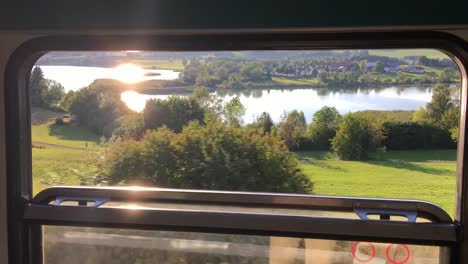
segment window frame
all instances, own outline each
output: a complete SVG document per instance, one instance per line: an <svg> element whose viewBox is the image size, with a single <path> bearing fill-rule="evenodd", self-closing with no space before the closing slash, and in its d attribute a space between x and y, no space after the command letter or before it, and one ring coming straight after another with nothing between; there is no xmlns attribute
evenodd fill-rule
<svg viewBox="0 0 468 264"><path fill-rule="evenodd" d="M48 51L101 51L124 50L162 51L209 51L238 50L322 50L345 49L406 49L417 48L438 49L448 54L459 67L462 78L460 129L460 136L457 153L457 187L455 221L452 225L457 226L457 234L459 241L452 252L452 263L468 262L468 236L467 232L462 232L463 228L468 222L468 178L465 142L466 135L467 87L468 50L467 43L463 40L450 34L425 31L410 31L404 32L315 33L236 33L224 34L220 33L200 34L132 35L66 35L42 37L27 41L20 46L9 59L5 73L5 100L7 168L8 242L10 263L31 263L42 258L38 250L30 250L34 244L40 245L40 226L26 221L25 214L26 210L33 200L32 193L32 171L30 113L28 83L31 70L35 62Z"/></svg>

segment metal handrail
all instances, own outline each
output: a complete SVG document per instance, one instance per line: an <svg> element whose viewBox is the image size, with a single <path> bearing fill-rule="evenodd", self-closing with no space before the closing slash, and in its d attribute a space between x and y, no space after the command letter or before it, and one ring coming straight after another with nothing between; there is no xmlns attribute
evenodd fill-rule
<svg viewBox="0 0 468 264"><path fill-rule="evenodd" d="M221 191L208 191L138 187L74 187L58 186L43 190L32 199L31 203L45 205L59 198L72 200L77 198L93 200L102 199L109 201L150 202L161 202L191 204L205 204L225 206L259 207L293 209L318 210L341 212L352 212L360 215L367 210L373 213L391 214L397 212L406 212L415 216L427 219L435 223L453 223L451 217L442 209L436 205L425 201L412 200L334 196L325 196L301 194L265 193Z"/></svg>

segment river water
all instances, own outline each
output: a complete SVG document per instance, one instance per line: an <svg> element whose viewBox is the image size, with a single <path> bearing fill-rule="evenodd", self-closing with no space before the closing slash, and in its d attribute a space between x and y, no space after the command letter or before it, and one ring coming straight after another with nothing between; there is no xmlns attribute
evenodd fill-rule
<svg viewBox="0 0 468 264"><path fill-rule="evenodd" d="M268 89L250 89L216 93L226 101L238 96L247 109L244 118L244 122L250 122L264 111L269 112L275 122L279 121L283 113L294 109L303 111L309 123L313 114L323 106L335 106L341 114L363 110L415 110L431 100L432 92L432 86L407 86L403 87L393 86L383 86L372 88L340 89L324 88L306 88L296 89L278 88L272 87ZM88 85L96 79L103 78L117 79L129 83L152 79L169 80L178 78L179 73L171 70L145 70L129 66L110 68L71 66L41 66L44 73L45 78L58 81L64 86L66 91L75 90ZM141 94L134 91L124 91L121 96L122 100L132 109L136 111L142 111L146 101L152 98L165 98L169 95L153 95Z"/></svg>

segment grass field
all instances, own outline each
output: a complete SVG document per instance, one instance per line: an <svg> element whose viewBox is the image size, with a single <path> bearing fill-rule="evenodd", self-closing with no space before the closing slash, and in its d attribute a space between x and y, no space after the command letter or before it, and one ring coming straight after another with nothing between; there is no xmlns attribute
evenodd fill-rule
<svg viewBox="0 0 468 264"><path fill-rule="evenodd" d="M32 148L33 182L33 190L34 194L49 186L58 185L79 185L80 181L88 179L94 175L95 169L90 163L90 156L94 152L90 151L70 149L54 147L48 147L44 148ZM70 147L77 147L84 148L88 143L88 148L95 148L97 142L99 142L99 137L88 130L74 124L58 126L53 124L53 120L58 116L64 115L59 113L40 108L32 108L32 123L31 132L33 141Z"/></svg>
<svg viewBox="0 0 468 264"><path fill-rule="evenodd" d="M372 197L403 198L427 200L440 206L453 216L455 199L456 155L455 150L422 150L420 151L391 151L385 154L380 160L364 162L338 160L331 152L298 152L297 155L301 162L301 166L305 174L309 176L315 184L314 194L327 195L361 196Z"/></svg>
<svg viewBox="0 0 468 264"><path fill-rule="evenodd" d="M45 123L47 124L35 125L32 126L32 141L54 144L72 147L78 147L85 148L87 145L89 149L90 148L95 147L98 142L99 144L99 137L85 128L79 126L75 124L63 125L55 125L52 123Z"/></svg>
<svg viewBox="0 0 468 264"><path fill-rule="evenodd" d="M80 185L80 180L87 180L95 174L95 167L89 163L90 155L92 155L92 151L62 149L54 148L46 148L44 149L32 148L32 162L33 168L32 172L33 178L33 193L35 194L44 189L50 186L59 185Z"/></svg>
<svg viewBox="0 0 468 264"><path fill-rule="evenodd" d="M316 85L320 84L319 80L316 78L293 78L277 77L273 77L272 80L274 82L286 85L305 85L303 86L310 85Z"/></svg>

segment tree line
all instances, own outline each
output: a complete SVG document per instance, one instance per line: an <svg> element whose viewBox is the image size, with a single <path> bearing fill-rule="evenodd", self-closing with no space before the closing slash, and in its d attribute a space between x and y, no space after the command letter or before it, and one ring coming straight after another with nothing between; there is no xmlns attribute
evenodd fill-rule
<svg viewBox="0 0 468 264"><path fill-rule="evenodd" d="M437 72L430 71L420 74L409 74L395 68L390 73L386 68L387 63L398 63L407 64L407 62L393 58L367 55L354 57L350 59L320 58L286 59L253 61L234 59L221 59L191 60L185 63L184 69L181 73L179 80L171 81L164 81L164 86L204 86L212 88L233 89L252 88L267 83L272 84L272 77L301 78L309 78L317 80L312 86L323 87L350 87L388 84L419 84L448 83L459 82L460 75L453 65L437 59L429 59L423 56L415 63L425 66L437 67L441 70ZM365 58L376 59L375 65L371 67L366 66Z"/></svg>
<svg viewBox="0 0 468 264"><path fill-rule="evenodd" d="M64 87L59 83L52 80L45 79L42 69L39 67L34 67L31 74L29 82L30 88L30 95L31 105L35 107L41 107L53 110L60 110L60 103L65 94Z"/></svg>

